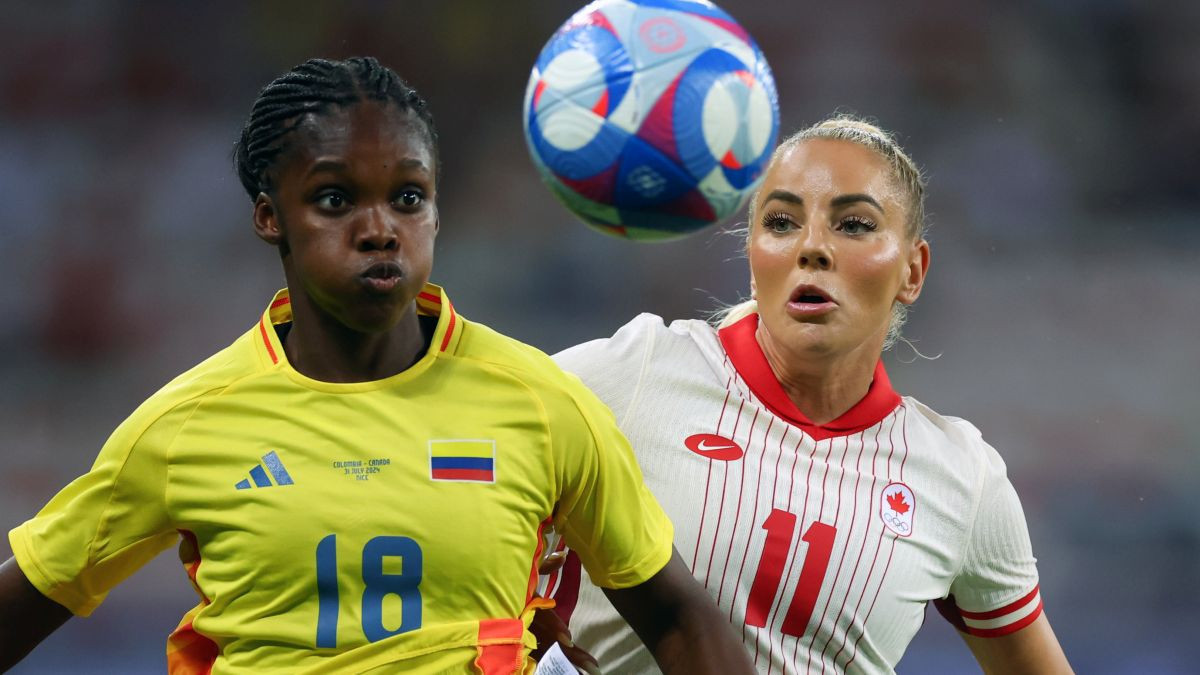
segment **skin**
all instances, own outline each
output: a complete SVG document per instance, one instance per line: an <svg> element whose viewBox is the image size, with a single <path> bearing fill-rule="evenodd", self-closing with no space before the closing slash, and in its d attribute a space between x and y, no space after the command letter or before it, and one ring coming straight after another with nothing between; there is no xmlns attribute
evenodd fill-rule
<svg viewBox="0 0 1200 675"><path fill-rule="evenodd" d="M904 193L894 182L888 163L873 151L855 143L819 139L802 142L786 150L768 169L755 206L748 247L753 292L758 301L760 321L756 337L771 367L793 402L815 423L823 424L837 418L866 395L883 345L894 301L910 305L919 297L930 262L929 244L913 237L908 227ZM832 300L832 307L817 315L798 313L790 301L796 288L804 283L818 288Z"/></svg>
<svg viewBox="0 0 1200 675"><path fill-rule="evenodd" d="M256 198L253 216L256 235L280 250L295 320L284 346L290 363L302 374L328 383L378 380L403 371L422 357L428 342L417 319L415 299L432 273L434 239L440 226L436 204L436 160L423 125L412 113L371 101L304 118L270 181L277 188Z"/></svg>
<svg viewBox="0 0 1200 675"><path fill-rule="evenodd" d="M439 226L436 204L436 157L425 129L416 117L389 104L366 102L303 118L273 171L271 184L277 187L256 197L253 214L254 230L261 239L279 249L291 298L293 324L283 345L290 363L305 376L328 382L355 382L381 379L404 371L423 356L431 338L417 318L415 299L431 275L434 242ZM753 673L753 667L732 630L676 552L667 565L647 581L632 588L608 591L609 597L668 673ZM12 666L71 616L68 610L40 594L11 558L0 570L0 672Z"/></svg>
<svg viewBox="0 0 1200 675"><path fill-rule="evenodd" d="M980 638L959 632L983 670L987 675L1033 675L1069 673L1073 672L1044 612L1030 625L1013 634L997 638Z"/></svg>
<svg viewBox="0 0 1200 675"><path fill-rule="evenodd" d="M0 630L0 672L5 672L17 663L37 645L66 622L72 615L69 610L46 597L29 582L13 558L0 565L0 626L4 626L4 630Z"/></svg>

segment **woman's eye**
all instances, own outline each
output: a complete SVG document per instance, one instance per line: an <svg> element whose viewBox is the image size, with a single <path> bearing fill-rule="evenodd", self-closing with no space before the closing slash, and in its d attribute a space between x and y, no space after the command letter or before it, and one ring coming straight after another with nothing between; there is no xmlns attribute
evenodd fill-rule
<svg viewBox="0 0 1200 675"><path fill-rule="evenodd" d="M399 195L399 202L404 206L409 207L418 206L424 198L423 194L419 191L415 190L406 190Z"/></svg>
<svg viewBox="0 0 1200 675"><path fill-rule="evenodd" d="M876 230L876 225L872 222L866 219L858 217L848 217L841 222L840 229L847 234L862 234Z"/></svg>
<svg viewBox="0 0 1200 675"><path fill-rule="evenodd" d="M782 233L787 231L794 225L790 218L780 214L768 214L763 220L763 227L769 231L777 233Z"/></svg>
<svg viewBox="0 0 1200 675"><path fill-rule="evenodd" d="M343 195L336 193L327 193L318 197L317 204L324 209L333 210L340 210L345 207L347 202Z"/></svg>

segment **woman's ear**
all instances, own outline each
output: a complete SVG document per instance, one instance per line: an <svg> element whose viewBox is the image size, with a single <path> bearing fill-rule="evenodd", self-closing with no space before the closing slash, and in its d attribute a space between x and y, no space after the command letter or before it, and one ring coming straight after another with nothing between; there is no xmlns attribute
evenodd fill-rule
<svg viewBox="0 0 1200 675"><path fill-rule="evenodd" d="M267 243L279 247L284 241L284 234L279 220L278 213L270 197L264 192L260 192L255 201L253 209L253 220L255 232L258 237Z"/></svg>
<svg viewBox="0 0 1200 675"><path fill-rule="evenodd" d="M917 300L921 292L930 264L930 248L928 242L922 238L913 244L909 254L909 259L905 269L905 274L895 300L907 305L911 305Z"/></svg>

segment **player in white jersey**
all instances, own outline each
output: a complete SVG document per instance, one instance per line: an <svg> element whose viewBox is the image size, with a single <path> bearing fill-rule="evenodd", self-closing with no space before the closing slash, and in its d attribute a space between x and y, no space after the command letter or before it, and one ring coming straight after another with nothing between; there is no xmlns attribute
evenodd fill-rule
<svg viewBox="0 0 1200 675"><path fill-rule="evenodd" d="M956 627L987 672L1070 672L1070 668L1043 612L1037 572L1021 507L1001 459L970 423L937 413L892 389L879 355L898 335L905 307L917 299L929 265L929 248L922 235L924 182L915 166L885 131L856 120L836 117L797 133L778 148L752 205L747 245L754 300L732 309L716 328L702 321L676 321L668 327L656 316L642 314L609 338L578 345L554 357L608 403L634 447L646 480L674 522L676 547L737 630L761 673L892 672L932 602ZM607 672L653 672L652 660L569 554L565 566L542 580L577 643L592 653Z"/></svg>

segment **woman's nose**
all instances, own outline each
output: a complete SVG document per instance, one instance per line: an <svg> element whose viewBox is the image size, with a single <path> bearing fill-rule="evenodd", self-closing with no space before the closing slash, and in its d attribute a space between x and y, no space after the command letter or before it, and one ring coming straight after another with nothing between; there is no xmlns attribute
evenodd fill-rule
<svg viewBox="0 0 1200 675"><path fill-rule="evenodd" d="M357 232L356 241L356 248L360 251L384 250L388 251L393 250L398 246L397 231L397 226L391 214L385 209L367 209L363 215L364 221Z"/></svg>
<svg viewBox="0 0 1200 675"><path fill-rule="evenodd" d="M797 257L798 265L802 268L809 268L827 270L832 268L833 258L832 251L827 238L815 228L807 228L800 239Z"/></svg>

